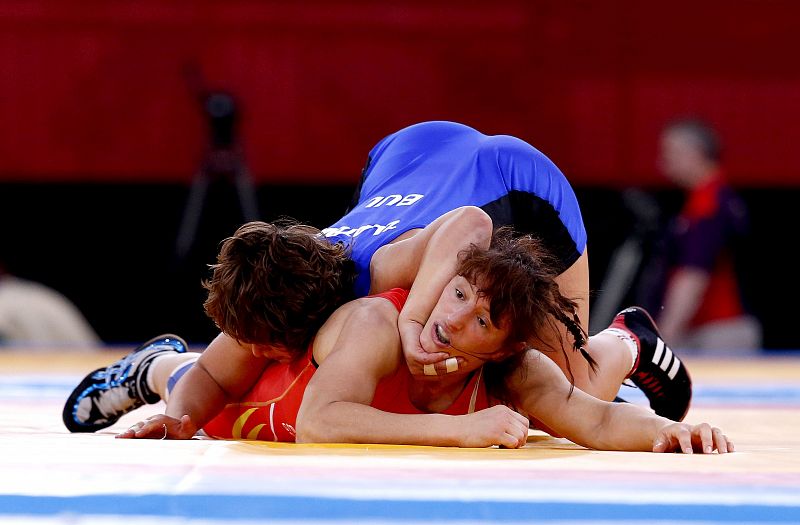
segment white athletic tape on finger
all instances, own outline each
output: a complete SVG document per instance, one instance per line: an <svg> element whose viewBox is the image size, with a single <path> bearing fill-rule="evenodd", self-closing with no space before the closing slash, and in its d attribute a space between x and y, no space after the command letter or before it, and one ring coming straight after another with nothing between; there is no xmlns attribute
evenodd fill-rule
<svg viewBox="0 0 800 525"><path fill-rule="evenodd" d="M425 364L423 367L423 374L427 376L436 376L437 374L434 365L430 364Z"/></svg>
<svg viewBox="0 0 800 525"><path fill-rule="evenodd" d="M454 372L458 370L458 362L456 358L454 357L450 357L445 361L446 369L446 373L450 373Z"/></svg>

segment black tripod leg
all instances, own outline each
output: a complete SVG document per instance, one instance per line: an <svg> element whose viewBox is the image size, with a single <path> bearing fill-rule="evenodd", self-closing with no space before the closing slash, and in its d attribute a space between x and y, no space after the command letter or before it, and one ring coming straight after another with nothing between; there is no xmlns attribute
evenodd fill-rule
<svg viewBox="0 0 800 525"><path fill-rule="evenodd" d="M210 182L208 174L205 168L201 168L194 177L187 201L176 241L175 254L178 261L183 261L189 253L195 240L200 219L203 209L205 199Z"/></svg>
<svg viewBox="0 0 800 525"><path fill-rule="evenodd" d="M259 220L260 216L258 208L256 190L249 171L247 167L243 162L239 162L237 168L235 176L235 183L238 196L239 202L243 217L246 222Z"/></svg>

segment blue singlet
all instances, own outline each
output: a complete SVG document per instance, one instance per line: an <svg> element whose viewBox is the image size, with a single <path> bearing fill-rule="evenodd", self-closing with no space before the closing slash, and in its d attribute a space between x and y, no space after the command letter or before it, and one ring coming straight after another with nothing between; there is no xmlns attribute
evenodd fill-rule
<svg viewBox="0 0 800 525"><path fill-rule="evenodd" d="M507 135L487 136L468 126L451 122L436 121L416 124L385 137L372 150L361 182L357 202L344 217L322 232L332 242L341 241L350 246L359 274L356 285L357 296L367 295L369 288L369 262L375 251L408 230L424 227L440 216L456 208L467 205L480 207L492 218L495 227L512 225L517 232L536 234L567 269L585 250L586 234L575 194L561 171L544 154L520 139Z"/></svg>

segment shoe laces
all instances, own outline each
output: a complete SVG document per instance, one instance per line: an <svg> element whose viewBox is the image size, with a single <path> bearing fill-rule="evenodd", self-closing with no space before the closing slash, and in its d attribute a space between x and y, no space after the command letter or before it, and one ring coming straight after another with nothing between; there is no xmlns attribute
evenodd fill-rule
<svg viewBox="0 0 800 525"><path fill-rule="evenodd" d="M106 417L113 417L127 410L138 403L142 403L136 397L132 395L129 388L124 387L112 388L104 391L100 391L98 395L93 398L94 404L98 411Z"/></svg>
<svg viewBox="0 0 800 525"><path fill-rule="evenodd" d="M118 386L127 380L135 361L142 358L142 352L134 352L127 355L109 367L105 369L106 382L109 387L113 387Z"/></svg>

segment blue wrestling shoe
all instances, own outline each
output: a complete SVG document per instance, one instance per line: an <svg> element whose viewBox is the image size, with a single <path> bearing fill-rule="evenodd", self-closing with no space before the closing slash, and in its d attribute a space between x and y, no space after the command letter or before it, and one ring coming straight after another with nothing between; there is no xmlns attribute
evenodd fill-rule
<svg viewBox="0 0 800 525"><path fill-rule="evenodd" d="M682 421L688 412L692 395L692 383L685 365L665 344L651 316L642 307L630 307L619 312L610 327L623 330L632 335L637 344L639 350L637 362L630 377L634 384L644 392L648 399L651 407L658 415L676 421Z"/></svg>
<svg viewBox="0 0 800 525"><path fill-rule="evenodd" d="M123 415L145 404L153 404L161 399L159 394L151 391L146 384L146 373L152 362L158 356L170 353L183 353L187 351L187 343L179 337L171 334L165 334L149 340L122 359L107 367L98 369L88 374L73 391L67 400L62 413L62 418L65 425L71 432L94 432L112 425Z"/></svg>

